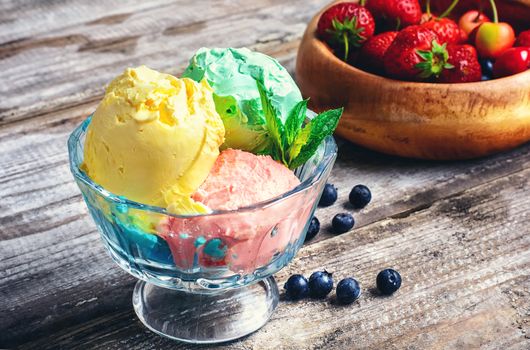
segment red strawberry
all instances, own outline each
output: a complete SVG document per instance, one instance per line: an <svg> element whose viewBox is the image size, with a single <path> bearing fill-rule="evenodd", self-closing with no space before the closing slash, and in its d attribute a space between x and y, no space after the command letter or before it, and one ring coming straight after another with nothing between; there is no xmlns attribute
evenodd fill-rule
<svg viewBox="0 0 530 350"><path fill-rule="evenodd" d="M366 41L366 42L362 47L360 51L359 62L360 66L367 70L372 72L379 73L384 72L384 56L388 48L398 34L398 32L386 32L374 36Z"/></svg>
<svg viewBox="0 0 530 350"><path fill-rule="evenodd" d="M440 75L438 81L444 83L459 83L480 81L482 76L481 66L478 60L476 49L470 45L448 45L447 49L449 57L448 62L454 68L444 69Z"/></svg>
<svg viewBox="0 0 530 350"><path fill-rule="evenodd" d="M530 47L530 30L527 30L522 32L518 35L515 45L515 46L524 47Z"/></svg>
<svg viewBox="0 0 530 350"><path fill-rule="evenodd" d="M349 50L349 46L360 47L363 42L373 36L375 28L375 22L370 12L364 7L352 2L339 3L329 8L321 15L317 25L317 34L333 48L341 50L344 54L344 60L348 60Z"/></svg>
<svg viewBox="0 0 530 350"><path fill-rule="evenodd" d="M430 29L436 33L440 43L446 43L450 44L459 43L462 38L460 29L456 22L450 19L446 18L436 18L434 17L421 25L429 29Z"/></svg>
<svg viewBox="0 0 530 350"><path fill-rule="evenodd" d="M392 26L400 25L398 26L403 27L420 23L422 12L421 7L418 0L368 0L366 6L372 13L375 18L391 21Z"/></svg>
<svg viewBox="0 0 530 350"><path fill-rule="evenodd" d="M470 40L469 39L468 35L464 30L460 29L460 38L459 43L466 43Z"/></svg>
<svg viewBox="0 0 530 350"><path fill-rule="evenodd" d="M437 42L437 36L433 31L420 25L415 26L410 26L402 30L396 37L386 52L384 58L384 65L387 74L394 78L406 80L425 80L433 76L438 76L444 68L450 67L447 63L448 54L444 44L440 46Z"/></svg>

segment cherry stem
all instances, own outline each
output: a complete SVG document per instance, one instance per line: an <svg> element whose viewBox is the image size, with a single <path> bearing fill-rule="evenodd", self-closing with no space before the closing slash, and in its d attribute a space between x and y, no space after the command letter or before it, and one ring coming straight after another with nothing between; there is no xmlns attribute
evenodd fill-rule
<svg viewBox="0 0 530 350"><path fill-rule="evenodd" d="M349 44L348 35L345 31L343 34L344 46L345 50L344 59L345 63L348 59L349 51Z"/></svg>
<svg viewBox="0 0 530 350"><path fill-rule="evenodd" d="M453 0L453 1L449 7L439 16L439 18L443 18L449 15L456 5L458 4L459 0Z"/></svg>
<svg viewBox="0 0 530 350"><path fill-rule="evenodd" d="M360 0L359 4L361 5L359 6L365 6L366 0Z"/></svg>
<svg viewBox="0 0 530 350"><path fill-rule="evenodd" d="M490 0L489 2L490 2L492 8L493 16L493 21L494 23L498 23L498 15L496 5L494 0Z"/></svg>
<svg viewBox="0 0 530 350"><path fill-rule="evenodd" d="M400 17L398 17L396 23L397 21L396 27L396 31L399 31L400 30L401 22L401 21Z"/></svg>
<svg viewBox="0 0 530 350"><path fill-rule="evenodd" d="M426 3L426 12L428 16L429 19L431 16L431 7L430 0L427 0Z"/></svg>

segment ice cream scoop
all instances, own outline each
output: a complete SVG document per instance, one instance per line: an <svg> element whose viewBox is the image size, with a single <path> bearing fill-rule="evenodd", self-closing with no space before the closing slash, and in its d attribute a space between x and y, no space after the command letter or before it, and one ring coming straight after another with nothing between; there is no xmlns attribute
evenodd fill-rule
<svg viewBox="0 0 530 350"><path fill-rule="evenodd" d="M223 143L225 130L221 119L215 108L211 88L205 79L199 83L187 78L179 79L171 75L161 73L143 66L136 68L130 68L110 83L103 99L95 111L88 129L85 144L82 170L94 181L110 192L144 204L167 207L170 212L181 214L205 213L210 211L204 204L194 201L191 196L205 180L219 154L219 147Z"/></svg>
<svg viewBox="0 0 530 350"><path fill-rule="evenodd" d="M303 230L292 218L307 215L313 207L314 199L305 201L305 198L290 197L275 205L257 210L248 210L243 216L229 213L213 216L198 216L185 219L170 217L159 225L158 232L168 243L173 255L176 265L184 269L192 269L197 265L209 267L216 266L224 266L235 272L267 264L277 254L284 251L288 244L296 240ZM193 196L195 200L217 210L232 210L250 206L274 198L290 191L300 184L299 179L287 168L274 160L269 156L259 156L241 150L227 149L221 153L205 182Z"/></svg>
<svg viewBox="0 0 530 350"><path fill-rule="evenodd" d="M206 180L192 197L195 200L204 204L210 208L218 210L234 210L242 207L246 207L278 196L296 187L300 182L293 172L269 156L258 156L248 152L232 149L223 150Z"/></svg>
<svg viewBox="0 0 530 350"><path fill-rule="evenodd" d="M201 47L191 59L189 65L182 76L198 81L207 80L214 90L214 99L217 111L223 120L226 130L225 148L235 148L257 153L269 147L271 142L268 132L259 93L256 82L260 82L271 97L271 104L278 112L280 118L285 122L289 112L302 98L301 94L293 79L284 67L280 65L278 61L266 55L246 49L222 48L207 49Z"/></svg>

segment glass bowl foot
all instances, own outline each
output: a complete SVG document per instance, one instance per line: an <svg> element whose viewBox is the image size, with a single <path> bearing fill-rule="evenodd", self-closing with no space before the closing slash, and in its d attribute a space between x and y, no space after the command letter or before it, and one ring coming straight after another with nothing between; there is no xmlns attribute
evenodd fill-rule
<svg viewBox="0 0 530 350"><path fill-rule="evenodd" d="M238 339L259 329L268 321L279 301L279 293L277 285L273 277L268 278L248 286L219 292L214 294L199 294L163 288L143 281L137 281L133 294L133 304L135 312L143 324L151 330L163 336L176 340L191 343L218 343Z"/></svg>

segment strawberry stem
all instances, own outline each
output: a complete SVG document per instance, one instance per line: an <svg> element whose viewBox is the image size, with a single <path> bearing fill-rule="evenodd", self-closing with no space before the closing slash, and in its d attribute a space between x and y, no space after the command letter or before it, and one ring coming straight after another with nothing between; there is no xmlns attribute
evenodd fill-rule
<svg viewBox="0 0 530 350"><path fill-rule="evenodd" d="M458 4L459 0L453 0L453 1L449 7L439 16L439 18L443 18L449 15L456 5Z"/></svg>
<svg viewBox="0 0 530 350"><path fill-rule="evenodd" d="M419 70L418 76L422 79L426 79L432 77L437 77L441 74L444 69L451 69L455 67L448 63L448 52L446 47L447 43L440 45L436 40L432 40L432 48L429 50L417 50L416 52L418 56L423 60L414 66Z"/></svg>
<svg viewBox="0 0 530 350"><path fill-rule="evenodd" d="M359 6L365 6L366 0L360 0L359 4L361 5Z"/></svg>
<svg viewBox="0 0 530 350"><path fill-rule="evenodd" d="M493 21L494 23L498 23L498 15L496 5L494 0L490 0L489 2L490 2L492 8L493 16Z"/></svg>
<svg viewBox="0 0 530 350"><path fill-rule="evenodd" d="M343 32L344 48L345 50L344 59L345 63L348 59L349 51L349 43L348 36L347 32Z"/></svg>

